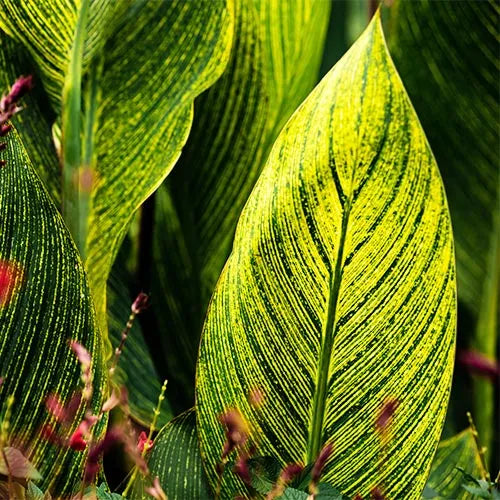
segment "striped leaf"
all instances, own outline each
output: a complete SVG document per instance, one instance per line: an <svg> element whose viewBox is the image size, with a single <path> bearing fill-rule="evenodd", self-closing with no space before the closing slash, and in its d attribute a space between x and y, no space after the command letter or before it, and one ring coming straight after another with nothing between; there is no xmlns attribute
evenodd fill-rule
<svg viewBox="0 0 500 500"><path fill-rule="evenodd" d="M7 397L14 396L9 432L9 442L23 451L43 476L42 488L50 487L56 492L68 494L79 483L84 454L51 444L40 435L45 424L53 424L45 408L44 399L51 393L57 393L65 403L73 392L81 387L80 365L68 346L68 339L75 339L86 347L93 355L94 396L92 404L94 411L101 405L106 379L103 369L102 342L96 323L88 287L80 259L59 214L37 176L15 130L6 136L7 149L1 156L8 162L0 171L0 375L6 379L0 389L0 410L4 413ZM75 421L75 427L84 412L82 407Z"/></svg>
<svg viewBox="0 0 500 500"><path fill-rule="evenodd" d="M37 172L56 204L60 204L60 170L59 161L52 140L51 126L55 116L47 104L47 97L40 82L35 80L35 87L29 94L24 97L23 106L23 112L16 114L13 118L13 122L21 137L32 162ZM27 75L33 72L33 63L28 53L21 44L16 42L0 30L0 88L7 90L20 75Z"/></svg>
<svg viewBox="0 0 500 500"><path fill-rule="evenodd" d="M185 394L184 408L192 406L195 363L202 324L210 297L230 250L238 217L259 175L279 130L316 82L330 6L329 2L295 0L285 2L274 0L256 1L240 0L236 4L234 44L227 70L218 82L196 101L193 129L176 167L156 201L156 223L154 254L155 263L153 299L162 336L163 352L169 363L169 380L181 386L181 393Z"/></svg>
<svg viewBox="0 0 500 500"><path fill-rule="evenodd" d="M175 419L164 427L155 439L153 447L147 460L152 477L158 477L161 485L169 500L208 500L212 498L204 472L198 446L196 431L196 420L194 410L189 410ZM131 498L148 498L144 491L148 486L148 481L140 477L135 484Z"/></svg>
<svg viewBox="0 0 500 500"><path fill-rule="evenodd" d="M399 0L389 10L389 42L396 64L418 113L437 159L449 201L456 242L458 297L469 309L477 323L476 329L468 328L458 332L461 343L493 360L497 354L497 330L500 265L500 176L498 146L499 140L498 119L500 108L498 96L500 3L495 0L479 2L470 0L453 3L429 1L409 2ZM474 389L474 415L482 440L491 449L494 401L493 386L488 380L477 380Z"/></svg>
<svg viewBox="0 0 500 500"><path fill-rule="evenodd" d="M459 500L472 499L476 498L461 487L465 482L464 474L457 468L459 467L467 473L474 477L481 477L482 470L481 461L472 429L468 428L457 435L440 443L433 461L431 471L426 486L437 494L433 496L430 495L425 498L444 499L454 499Z"/></svg>
<svg viewBox="0 0 500 500"><path fill-rule="evenodd" d="M131 1L116 2L112 0L35 0L4 0L0 12L0 28L23 44L30 53L39 69L41 77L54 109L59 112L61 108L61 99L64 83L70 60L71 49L74 42L79 10L84 3L88 3L87 25L83 57L83 67L87 68L93 59L103 48L105 42L120 18L120 14Z"/></svg>
<svg viewBox="0 0 500 500"><path fill-rule="evenodd" d="M238 223L233 250L215 290L204 327L197 370L197 417L201 449L210 483L215 486L224 436L217 416L229 407L238 407L252 427L257 454L277 457L282 463L314 461L325 443L334 442L334 453L327 462L323 479L347 495L368 495L373 486L381 487L389 498L418 498L423 489L440 434L446 410L453 364L456 308L453 247L449 215L438 169L417 118L388 53L378 13L361 37L320 83L284 127ZM264 405L255 409L248 401L248 393L257 387L264 393ZM243 486L229 477L222 486L227 497Z"/></svg>
<svg viewBox="0 0 500 500"><path fill-rule="evenodd" d="M132 216L139 206L156 190L175 164L187 139L192 122L194 98L207 88L220 76L228 60L232 36L232 0L214 2L207 0L194 2L153 0L134 4L120 28L106 46L98 107L95 142L96 166L89 213L86 267L101 324L105 326L105 303L106 279Z"/></svg>
<svg viewBox="0 0 500 500"><path fill-rule="evenodd" d="M156 190L176 162L190 130L193 112L193 100L219 77L228 61L232 36L233 0L195 2L154 0L146 2L139 0L116 2L105 0L66 0L31 2L7 2L0 16L0 26L9 34L22 42L32 55L56 110L61 111L60 100L63 85L65 102L62 124L63 147L64 158L65 185L75 183L80 174L67 172L70 168L92 168L84 171L91 180L91 184L64 196L68 200L68 208L64 207L66 220L85 259L101 330L106 332L106 280L128 224L140 204ZM76 41L82 38L83 54L80 59ZM85 119L80 120L80 107L84 112ZM80 89L84 103L79 102ZM81 68L83 78L77 78ZM82 145L77 144L82 134Z"/></svg>

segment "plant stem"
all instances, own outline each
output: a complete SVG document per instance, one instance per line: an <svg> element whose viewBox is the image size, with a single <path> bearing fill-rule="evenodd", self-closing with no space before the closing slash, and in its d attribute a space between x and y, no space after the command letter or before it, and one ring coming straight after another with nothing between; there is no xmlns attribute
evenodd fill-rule
<svg viewBox="0 0 500 500"><path fill-rule="evenodd" d="M165 398L166 387L167 385L167 381L165 379L161 389L156 408L154 409L154 413L152 421L150 425L147 439L141 454L142 458L144 458L149 448L149 444L152 438L153 434L155 428L157 423L157 419L161 411L161 407L162 403ZM134 466L132 473L122 494L125 498L134 484L137 476L138 468L137 466Z"/></svg>
<svg viewBox="0 0 500 500"><path fill-rule="evenodd" d="M500 276L500 218L497 214L492 231L488 268L481 299L481 305L473 341L471 347L492 361L496 359L497 347L496 343ZM494 383L489 379L475 376L473 380L473 415L483 444L486 448L485 453L487 463L490 459L494 433L495 391Z"/></svg>
<svg viewBox="0 0 500 500"><path fill-rule="evenodd" d="M83 257L86 236L85 229L80 227L79 201L79 183L81 160L81 97L82 75L82 63L88 11L89 0L82 0L75 29L75 36L71 50L69 66L64 84L62 100L62 172L62 213L68 227Z"/></svg>

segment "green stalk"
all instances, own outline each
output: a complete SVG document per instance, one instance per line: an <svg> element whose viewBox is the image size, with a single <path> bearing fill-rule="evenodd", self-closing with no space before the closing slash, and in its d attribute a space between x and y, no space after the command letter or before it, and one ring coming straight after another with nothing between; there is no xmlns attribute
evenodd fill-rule
<svg viewBox="0 0 500 500"><path fill-rule="evenodd" d="M85 39L89 0L82 0L75 29L75 36L71 52L68 70L64 84L62 100L62 160L63 166L62 185L62 213L68 227L84 259L86 235L86 226L81 227L80 222L87 214L80 214L80 188L79 184L81 160L81 96L83 51Z"/></svg>
<svg viewBox="0 0 500 500"><path fill-rule="evenodd" d="M81 236L81 248L79 247L83 260L86 252L85 244L88 231L88 216L90 212L90 204L92 184L95 176L94 169L95 165L94 156L95 132L98 121L98 104L100 96L98 82L102 69L102 60L99 59L91 68L85 92L85 114L84 118L83 155L79 178L79 196L78 200L79 232Z"/></svg>
<svg viewBox="0 0 500 500"><path fill-rule="evenodd" d="M497 340L497 327L500 273L500 217L498 211L492 236L487 277L484 285L481 303L475 334L471 347L492 361L496 360ZM479 377L473 377L473 415L482 444L486 447L485 454L485 459L487 463L491 455L495 425L495 389L494 384L490 379Z"/></svg>

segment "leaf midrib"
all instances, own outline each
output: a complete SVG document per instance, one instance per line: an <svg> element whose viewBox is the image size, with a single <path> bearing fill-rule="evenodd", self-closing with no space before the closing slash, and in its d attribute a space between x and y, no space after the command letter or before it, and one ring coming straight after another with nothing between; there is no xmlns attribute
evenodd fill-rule
<svg viewBox="0 0 500 500"><path fill-rule="evenodd" d="M350 200L348 197L343 213L341 230L335 263L335 268L330 277L328 307L326 321L322 330L321 342L317 381L313 400L311 424L307 453L307 462L312 463L316 460L321 450L323 444L322 439L322 435L328 389L329 370L334 342L336 334L336 320L337 306L340 290L344 259L344 248L351 206Z"/></svg>

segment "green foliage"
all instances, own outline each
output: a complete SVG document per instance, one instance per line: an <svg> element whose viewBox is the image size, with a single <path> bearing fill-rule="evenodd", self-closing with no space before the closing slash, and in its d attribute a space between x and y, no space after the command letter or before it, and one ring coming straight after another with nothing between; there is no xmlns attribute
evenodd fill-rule
<svg viewBox="0 0 500 500"><path fill-rule="evenodd" d="M475 439L473 435L473 430L469 428L459 434L440 443L433 461L429 477L426 484L427 494L423 495L426 498L441 499L448 499L453 498L458 500L471 498L462 487L464 483L464 477L459 468L471 476L480 476L482 472L482 465Z"/></svg>
<svg viewBox="0 0 500 500"><path fill-rule="evenodd" d="M499 216L500 188L498 149L498 118L500 111L498 95L500 7L498 1L439 2L428 0L413 2L398 0L389 12L390 17L387 23L391 52L421 121L440 168L449 201L454 231L457 262L458 296L473 316L475 324L470 328L458 328L458 344L483 354L492 361L497 358L498 314L500 263L500 220ZM500 445L492 442L494 425L494 388L490 380L477 379L474 389L473 413L484 444L489 448Z"/></svg>
<svg viewBox="0 0 500 500"><path fill-rule="evenodd" d="M194 410L189 410L173 420L162 429L156 437L154 446L148 458L148 466L153 477L160 477L165 492L170 500L185 500L208 499L211 495L203 469L201 458L198 450L195 415ZM140 498L144 496L147 485L147 479L139 478L133 488L130 498Z"/></svg>
<svg viewBox="0 0 500 500"><path fill-rule="evenodd" d="M335 442L336 449L323 477L347 494L368 494L373 487L384 485L390 497L414 497L423 487L441 431L451 379L454 348L455 312L454 264L450 222L439 173L419 123L388 54L377 15L362 36L314 90L283 129L239 221L232 252L214 292L203 332L197 375L197 410L201 448L212 487L217 483L216 466L225 437L216 416L229 407L239 407L258 437L257 453L277 456L282 463L313 462L326 442ZM378 413L389 397L399 402L390 439L383 445L375 427ZM248 403L248 394L257 387L264 393L264 404L255 409ZM238 490L238 483L226 480L223 487L225 492Z"/></svg>
<svg viewBox="0 0 500 500"><path fill-rule="evenodd" d="M12 412L9 420L8 439L12 446L30 450L31 461L44 478L42 484L46 487L50 484L57 491L69 493L79 481L84 454L65 447L59 448L41 436L44 425L53 425L53 419L45 408L44 400L51 393L57 394L65 403L80 386L80 365L68 346L68 340L76 340L93 352L93 377L95 389L92 404L92 408L100 408L106 383L103 358L102 339L97 327L89 290L81 261L60 216L35 172L17 133L13 129L6 138L8 163L0 172L0 257L3 279L8 276L11 281L6 290L2 287L2 299L0 303L0 372L5 381L0 387L0 410L5 411L7 398L13 396ZM73 425L78 425L84 410L82 405Z"/></svg>
<svg viewBox="0 0 500 500"><path fill-rule="evenodd" d="M289 0L253 0L236 3L234 42L227 70L218 82L196 102L193 128L176 168L157 195L155 222L153 298L159 327L165 334L160 337L164 355L169 364L169 379L181 387L182 406L188 407L193 405L193 384L197 351L203 321L211 294L230 251L238 217L260 173L280 128L312 88L317 78L329 10L329 2Z"/></svg>
<svg viewBox="0 0 500 500"><path fill-rule="evenodd" d="M498 498L498 484L492 483L485 457L494 442L499 273L498 26L500 7L497 0L451 2L388 0L382 9L373 0L3 0L0 12L0 221L0 497L37 500L190 499L234 498L306 500ZM475 373L471 398L456 376L448 427L462 429L456 408L473 406L479 437L470 417L470 428L439 443L449 398L455 352L456 303L455 252L457 257L460 362Z"/></svg>

